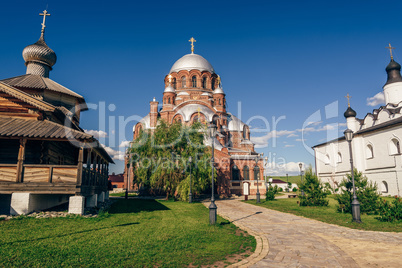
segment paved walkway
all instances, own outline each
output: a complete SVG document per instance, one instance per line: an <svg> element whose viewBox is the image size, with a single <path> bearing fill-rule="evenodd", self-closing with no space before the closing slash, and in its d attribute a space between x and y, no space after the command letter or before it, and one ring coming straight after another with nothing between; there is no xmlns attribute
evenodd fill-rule
<svg viewBox="0 0 402 268"><path fill-rule="evenodd" d="M256 236L257 242L256 252L252 256L234 266L251 267L402 267L402 233L391 233L356 230L324 223L317 221L248 204L235 200L217 200L218 214L231 221L238 226L247 230Z"/></svg>

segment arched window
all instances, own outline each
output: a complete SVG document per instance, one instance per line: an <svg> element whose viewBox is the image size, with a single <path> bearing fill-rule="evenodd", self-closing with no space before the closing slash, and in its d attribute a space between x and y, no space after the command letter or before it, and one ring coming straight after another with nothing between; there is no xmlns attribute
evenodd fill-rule
<svg viewBox="0 0 402 268"><path fill-rule="evenodd" d="M219 99L219 105L221 105L221 99Z"/></svg>
<svg viewBox="0 0 402 268"><path fill-rule="evenodd" d="M342 161L342 156L340 152L338 152L337 157L337 163L341 163Z"/></svg>
<svg viewBox="0 0 402 268"><path fill-rule="evenodd" d="M330 163L330 159L328 154L326 154L324 158L324 161L325 165L329 165Z"/></svg>
<svg viewBox="0 0 402 268"><path fill-rule="evenodd" d="M366 158L369 159L373 158L374 157L373 150L373 146L370 144L369 143L366 147Z"/></svg>
<svg viewBox="0 0 402 268"><path fill-rule="evenodd" d="M184 75L182 78L182 88L186 88L186 78Z"/></svg>
<svg viewBox="0 0 402 268"><path fill-rule="evenodd" d="M391 155L395 155L400 154L400 147L399 140L395 138L394 138L390 141L389 148L389 154Z"/></svg>
<svg viewBox="0 0 402 268"><path fill-rule="evenodd" d="M182 120L180 118L176 121L181 124L182 122Z"/></svg>
<svg viewBox="0 0 402 268"><path fill-rule="evenodd" d="M384 193L388 193L388 185L386 181L382 181L381 186L381 192Z"/></svg>
<svg viewBox="0 0 402 268"><path fill-rule="evenodd" d="M245 125L243 128L243 139L247 139L247 128Z"/></svg>
<svg viewBox="0 0 402 268"><path fill-rule="evenodd" d="M204 88L205 90L206 86L207 78L205 77L203 77L202 80L202 88Z"/></svg>
<svg viewBox="0 0 402 268"><path fill-rule="evenodd" d="M195 115L193 119L193 122L199 122L199 118L198 115Z"/></svg>
<svg viewBox="0 0 402 268"><path fill-rule="evenodd" d="M243 169L243 179L245 180L249 180L249 168L248 166L244 166Z"/></svg>
<svg viewBox="0 0 402 268"><path fill-rule="evenodd" d="M260 180L260 170L259 166L256 165L254 168L254 180Z"/></svg>
<svg viewBox="0 0 402 268"><path fill-rule="evenodd" d="M232 168L232 180L239 180L239 170L237 166L235 164Z"/></svg>
<svg viewBox="0 0 402 268"><path fill-rule="evenodd" d="M177 85L176 78L173 78L173 80L172 84L174 89L176 89L176 85L177 87L176 83Z"/></svg>
<svg viewBox="0 0 402 268"><path fill-rule="evenodd" d="M193 76L192 79L192 87L195 88L197 87L197 80L196 76Z"/></svg>
<svg viewBox="0 0 402 268"><path fill-rule="evenodd" d="M215 78L212 78L211 83L211 89L214 90L215 88Z"/></svg>
<svg viewBox="0 0 402 268"><path fill-rule="evenodd" d="M168 100L168 104L171 104L171 100L169 96Z"/></svg>

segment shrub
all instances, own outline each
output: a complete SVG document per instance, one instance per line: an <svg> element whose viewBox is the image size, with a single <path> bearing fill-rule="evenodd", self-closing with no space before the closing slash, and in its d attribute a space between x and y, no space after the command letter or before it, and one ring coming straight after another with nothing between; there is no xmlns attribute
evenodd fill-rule
<svg viewBox="0 0 402 268"><path fill-rule="evenodd" d="M274 187L271 185L269 185L268 190L266 193L266 201L271 201L275 199L275 193L276 195L278 191L278 187L276 184Z"/></svg>
<svg viewBox="0 0 402 268"><path fill-rule="evenodd" d="M376 184L368 181L368 179L355 169L354 172L355 185L357 198L360 204L360 212L372 213L376 211L378 204L377 204L379 197L377 186ZM336 201L337 200L339 205L337 209L340 213L341 210L340 205L344 205L344 211L351 214L351 204L353 197L353 189L352 178L351 174L347 174L347 178L344 178L340 184L339 183L341 193L335 196Z"/></svg>
<svg viewBox="0 0 402 268"><path fill-rule="evenodd" d="M279 187L278 190L279 192L283 192L283 188Z"/></svg>
<svg viewBox="0 0 402 268"><path fill-rule="evenodd" d="M291 190L294 192L297 192L298 189L295 187Z"/></svg>
<svg viewBox="0 0 402 268"><path fill-rule="evenodd" d="M300 201L300 206L328 206L329 201L326 198L328 194L323 185L318 178L315 173L313 173L311 165L310 167L306 169L304 181L298 184L300 190L304 191L304 196L300 195L299 197Z"/></svg>
<svg viewBox="0 0 402 268"><path fill-rule="evenodd" d="M392 204L387 201L383 199L381 199L378 203L378 208L379 216L375 218L382 222L386 222L401 221L402 219L402 201L400 197L395 196L395 198L392 203Z"/></svg>

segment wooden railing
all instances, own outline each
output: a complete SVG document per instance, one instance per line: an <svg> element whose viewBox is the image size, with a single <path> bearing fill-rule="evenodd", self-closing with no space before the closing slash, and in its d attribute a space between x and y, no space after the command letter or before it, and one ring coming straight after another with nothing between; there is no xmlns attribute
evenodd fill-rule
<svg viewBox="0 0 402 268"><path fill-rule="evenodd" d="M71 184L91 186L106 186L107 184L108 176L87 168L82 167L82 175L79 179L78 172L78 165L37 165L23 164L22 175L22 183L42 183L65 184ZM0 164L0 182L17 182L17 164Z"/></svg>

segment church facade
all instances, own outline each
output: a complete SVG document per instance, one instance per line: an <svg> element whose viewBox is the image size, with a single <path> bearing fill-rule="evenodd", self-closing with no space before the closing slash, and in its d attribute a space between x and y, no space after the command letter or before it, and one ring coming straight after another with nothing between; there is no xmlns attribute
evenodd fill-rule
<svg viewBox="0 0 402 268"><path fill-rule="evenodd" d="M226 95L222 87L220 78L210 63L203 57L194 53L193 38L192 39L192 52L182 57L175 62L168 73L164 78L165 87L163 92L162 101L158 102L155 98L150 103L150 111L133 129L133 139L137 138L141 130L154 130L161 119L170 124L176 121L186 125L190 125L197 121L207 124L213 122L217 127L217 133L213 140L215 149L215 160L218 172L217 185L218 194L225 195L235 194L242 195L243 183L249 184L251 194L255 194L257 187L256 179L263 179L263 159L254 151L254 145L250 140L250 131L248 126L235 116L226 110ZM133 174L126 157L125 180L131 190L132 188ZM266 191L263 182L259 181L259 187L261 194ZM211 140L207 140L207 145L211 146Z"/></svg>
<svg viewBox="0 0 402 268"><path fill-rule="evenodd" d="M391 52L391 60L386 68L387 76L387 80L383 88L386 105L380 107L367 114L364 118L360 119L356 117L356 112L349 106L344 114L347 122L347 128L353 131L352 147L354 166L357 170L362 172L369 180L376 183L380 191L384 195L401 195L402 179L402 158L400 146L402 139L402 88L401 65L394 61ZM315 153L317 175L325 182L340 182L350 171L350 161L348 144L344 137L341 137L336 140L314 146L313 148Z"/></svg>

